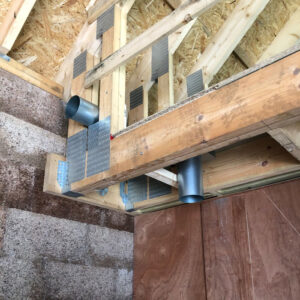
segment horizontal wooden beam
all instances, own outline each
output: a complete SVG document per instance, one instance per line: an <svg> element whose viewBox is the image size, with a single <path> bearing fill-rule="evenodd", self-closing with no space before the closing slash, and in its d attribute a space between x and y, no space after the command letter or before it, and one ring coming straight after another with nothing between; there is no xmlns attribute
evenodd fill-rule
<svg viewBox="0 0 300 300"><path fill-rule="evenodd" d="M222 195L223 190L241 185L248 184L248 189L254 182L256 183L279 176L296 172L300 170L300 163L281 147L277 142L267 135L266 134L228 149L216 153L216 159L203 162L203 184L205 194L216 195ZM156 199L154 203L149 200L141 201L134 204L134 209L140 209L147 208L176 201L177 199L172 196Z"/></svg>
<svg viewBox="0 0 300 300"><path fill-rule="evenodd" d="M167 166L197 155L212 151L246 138L260 134L279 127L298 118L300 114L300 55L299 48L291 50L296 52L271 64L267 66L255 66L261 69L255 72L251 69L239 76L245 76L225 85L214 91L215 87L205 93L195 96L184 103L180 103L151 118L140 125L118 135L111 141L110 169L101 173L94 175L72 184L72 191L85 191L108 186Z"/></svg>
<svg viewBox="0 0 300 300"><path fill-rule="evenodd" d="M93 82L100 79L104 76L110 73L118 67L124 64L163 37L167 36L175 31L183 25L187 23L207 10L220 0L193 1L189 0L184 3L170 14L144 32L139 36L131 41L95 67L86 75L85 86L87 88L91 86Z"/></svg>
<svg viewBox="0 0 300 300"><path fill-rule="evenodd" d="M62 99L63 97L63 86L54 81L47 78L41 75L10 58L8 56L7 58L8 60L5 59L0 57L0 68L11 73L32 84L58 97Z"/></svg>

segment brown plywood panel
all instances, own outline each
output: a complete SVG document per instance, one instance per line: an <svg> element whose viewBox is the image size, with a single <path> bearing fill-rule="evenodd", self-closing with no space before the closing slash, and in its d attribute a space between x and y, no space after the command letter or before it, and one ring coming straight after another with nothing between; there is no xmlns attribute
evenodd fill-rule
<svg viewBox="0 0 300 300"><path fill-rule="evenodd" d="M252 291L250 261L247 233L247 229L245 203L242 195L229 198L223 198L203 203L202 208L203 240L204 250L207 296L207 300L224 299L252 299Z"/></svg>
<svg viewBox="0 0 300 300"><path fill-rule="evenodd" d="M187 299L191 300L196 299L206 299L205 292L202 245L200 205L187 205L136 217L135 220L135 235L134 239L135 243L134 254L134 299Z"/></svg>
<svg viewBox="0 0 300 300"><path fill-rule="evenodd" d="M254 299L273 300L285 299L294 300L299 299L300 291L300 235L298 230L300 223L300 218L294 218L295 214L294 209L298 211L300 206L299 181L294 182L286 185L280 185L275 188L268 188L245 194L245 202L248 218L253 280L253 287ZM278 194L274 191L281 189Z"/></svg>

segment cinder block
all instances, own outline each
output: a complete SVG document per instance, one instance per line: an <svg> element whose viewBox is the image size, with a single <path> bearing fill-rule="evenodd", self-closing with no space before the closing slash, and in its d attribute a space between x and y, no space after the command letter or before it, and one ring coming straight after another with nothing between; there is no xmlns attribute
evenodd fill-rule
<svg viewBox="0 0 300 300"><path fill-rule="evenodd" d="M88 233L88 237L87 241L89 246L89 252L95 265L105 265L109 266L113 264L118 267L132 269L133 253L133 234L128 232L124 232L107 228L91 225L89 225Z"/></svg>
<svg viewBox="0 0 300 300"><path fill-rule="evenodd" d="M0 159L9 160L16 162L21 162L44 169L45 167L45 160L47 151L64 155L66 142L65 138L55 134L7 114L0 112L0 134L1 138Z"/></svg>
<svg viewBox="0 0 300 300"><path fill-rule="evenodd" d="M128 271L127 269L121 269L117 271L118 273L116 288L116 298L114 299L123 300L127 300L132 299L132 292L133 294L132 287L133 270Z"/></svg>
<svg viewBox="0 0 300 300"><path fill-rule="evenodd" d="M11 257L2 257L0 260L0 299L11 300L38 299L44 299L44 288L42 279L39 274L37 269L33 263Z"/></svg>
<svg viewBox="0 0 300 300"><path fill-rule="evenodd" d="M103 300L110 299L108 300L116 299L116 292L115 287L117 276L115 270L108 268L98 268L87 266L54 262L46 262L44 269L43 275L47 292L47 299L99 299Z"/></svg>
<svg viewBox="0 0 300 300"><path fill-rule="evenodd" d="M125 231L133 232L133 217L128 215L87 204L69 200L64 198L45 193L43 191L44 171L26 164L9 162L0 159L0 205L4 203L6 207L20 209L60 218L69 219L80 222L102 226Z"/></svg>
<svg viewBox="0 0 300 300"><path fill-rule="evenodd" d="M42 258L47 258L60 261L79 263L85 263L87 254L86 243L87 225L83 223L62 219L52 217L14 209L8 209L6 220L6 225L3 243L3 253L9 256L32 261Z"/></svg>
<svg viewBox="0 0 300 300"><path fill-rule="evenodd" d="M64 110L63 101L51 94L35 86L12 74L4 70L0 69L0 111L5 112L25 121L64 137L67 135L67 121L64 116Z"/></svg>

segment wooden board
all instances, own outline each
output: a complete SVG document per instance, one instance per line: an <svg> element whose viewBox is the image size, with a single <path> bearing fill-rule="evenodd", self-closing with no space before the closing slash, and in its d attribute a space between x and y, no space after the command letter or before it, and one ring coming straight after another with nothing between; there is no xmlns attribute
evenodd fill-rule
<svg viewBox="0 0 300 300"><path fill-rule="evenodd" d="M200 1L188 2L178 8L169 15L144 32L138 37L125 45L88 73L86 77L85 86L88 87L92 85L94 81L95 81L110 73L117 68L123 65L131 59L152 45L161 38L174 32L184 24L203 13L219 1L220 0L207 0L204 2Z"/></svg>
<svg viewBox="0 0 300 300"><path fill-rule="evenodd" d="M17 62L12 59L10 59L10 61L3 60L5 59L0 58L0 68L1 68L13 74L34 85L58 97L62 99L63 97L63 86L62 86L54 81L47 78L35 72L21 64Z"/></svg>
<svg viewBox="0 0 300 300"><path fill-rule="evenodd" d="M202 214L204 254L207 295L207 300L224 299L252 299L251 268L249 258L250 255L248 245L246 216L244 200L237 195L235 198L223 198L212 201L204 202L202 206Z"/></svg>
<svg viewBox="0 0 300 300"><path fill-rule="evenodd" d="M253 300L257 299L272 300L298 300L300 292L300 258L299 254L300 242L300 203L299 199L300 191L300 179L293 181L263 188L229 197L206 201L200 204L186 205L162 211L135 217L134 251L134 299L202 299L213 300L220 299ZM191 280L184 286L184 279L189 276ZM206 294L199 295L199 288L203 293L206 288ZM205 288L202 282L205 277ZM206 269L203 275L203 265Z"/></svg>
<svg viewBox="0 0 300 300"><path fill-rule="evenodd" d="M253 298L258 299L289 299L293 300L299 299L300 291L300 279L299 275L300 263L300 257L299 253L300 245L300 234L299 230L300 224L300 203L299 199L300 191L300 182L296 181L276 188L274 191L270 188L266 188L252 193L246 194L245 201L248 218L249 234L249 245L251 253L253 284ZM297 219L290 217L293 215L298 215ZM279 209L278 204L283 208Z"/></svg>
<svg viewBox="0 0 300 300"><path fill-rule="evenodd" d="M300 288L299 272L300 268L300 258L299 254L300 240L299 230L300 226L300 203L299 199L300 189L300 180L289 182L225 198L202 203L202 211L203 237L207 294L207 300L222 299L288 299L295 300L299 298Z"/></svg>
<svg viewBox="0 0 300 300"><path fill-rule="evenodd" d="M134 274L133 287L135 300L142 299L185 299L194 300L205 299L205 289L203 267L201 225L200 206L189 205L149 214L135 217L134 252Z"/></svg>
<svg viewBox="0 0 300 300"><path fill-rule="evenodd" d="M109 170L82 180L72 185L72 190L79 191L108 186L117 182L150 172L196 155L203 154L215 149L221 148L238 140L257 135L279 126L288 120L297 118L300 112L300 72L296 71L300 68L300 51L221 88L202 97L197 97L192 101L176 108L142 125L115 137L111 142L111 166Z"/></svg>

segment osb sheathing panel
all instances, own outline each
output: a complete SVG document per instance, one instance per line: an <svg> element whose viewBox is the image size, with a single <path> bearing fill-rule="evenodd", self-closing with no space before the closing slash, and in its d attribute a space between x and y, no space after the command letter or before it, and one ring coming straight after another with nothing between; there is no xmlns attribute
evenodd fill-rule
<svg viewBox="0 0 300 300"><path fill-rule="evenodd" d="M2 23L4 18L6 15L8 11L11 4L11 1L7 0L0 0L0 27Z"/></svg>
<svg viewBox="0 0 300 300"><path fill-rule="evenodd" d="M38 0L35 5L24 26L13 48L9 53L9 56L48 78L53 79L61 64L71 48L81 28L87 17L85 8L90 0ZM6 1L0 0L1 6L5 6Z"/></svg>

